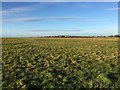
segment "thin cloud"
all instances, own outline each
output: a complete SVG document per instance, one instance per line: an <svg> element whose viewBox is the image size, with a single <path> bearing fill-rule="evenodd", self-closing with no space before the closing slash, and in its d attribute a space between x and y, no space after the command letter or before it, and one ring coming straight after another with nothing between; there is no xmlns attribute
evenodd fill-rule
<svg viewBox="0 0 120 90"><path fill-rule="evenodd" d="M85 19L81 21L88 22L99 22L108 21L110 19L106 18L100 18L96 19Z"/></svg>
<svg viewBox="0 0 120 90"><path fill-rule="evenodd" d="M31 32L60 32L58 31L62 32L60 31L67 32L74 32L77 31L75 32L80 31L82 30L75 29L71 30L67 29L65 30L61 30L49 29L50 30L46 29L41 29L43 30L28 30Z"/></svg>
<svg viewBox="0 0 120 90"><path fill-rule="evenodd" d="M41 4L41 5L38 3L34 4L29 5L31 6L18 7L16 7L5 10L0 11L0 14L7 15L12 15L10 14L14 15L18 14L29 11L36 10L36 8L40 7L40 8L46 5L47 4Z"/></svg>
<svg viewBox="0 0 120 90"><path fill-rule="evenodd" d="M24 18L18 18L11 20L6 20L8 21L21 22L34 22L41 21L54 20L70 20L77 19L77 17L71 17L67 16L65 17L34 17L26 18L28 17Z"/></svg>
<svg viewBox="0 0 120 90"><path fill-rule="evenodd" d="M70 29L72 30L68 29L64 30L66 29L62 30L64 29L59 30L61 29L57 30L59 29L54 30L56 29L52 30L54 29L48 29L50 30L46 29L48 30L42 30L44 29L40 30L30 30L26 33L32 33L33 35L40 34L40 36L45 36L43 35L48 36L54 35L52 36L57 35L79 35L77 36L82 35L90 35L94 36L101 35L109 35L114 34L114 36L117 32L117 29L115 29L113 30L108 28L108 29L103 30L105 31L103 32L102 31L98 29L88 29L90 30L86 29ZM104 33L104 32L108 32L106 33Z"/></svg>
<svg viewBox="0 0 120 90"><path fill-rule="evenodd" d="M24 14L23 12L31 11L39 9L40 10L47 6L48 5L54 4L54 2L44 3L37 2L28 6L20 7L16 7L5 10L1 10L0 13L0 15L12 15L10 14L15 15L20 15L21 13Z"/></svg>
<svg viewBox="0 0 120 90"><path fill-rule="evenodd" d="M107 10L111 11L114 10L120 10L120 8L106 8L108 9L104 9Z"/></svg>
<svg viewBox="0 0 120 90"><path fill-rule="evenodd" d="M4 22L34 22L47 21L58 21L63 20L67 21L68 20L72 20L82 22L101 22L105 21L103 22L111 20L108 18L102 18L96 19L92 18L88 19L90 18L83 18L71 16L60 16L58 17L28 17L22 18L8 19L3 19Z"/></svg>
<svg viewBox="0 0 120 90"><path fill-rule="evenodd" d="M14 14L22 12L31 11L32 9L31 8L23 7L15 7L17 8L12 8L7 10L3 10L2 13L4 15Z"/></svg>

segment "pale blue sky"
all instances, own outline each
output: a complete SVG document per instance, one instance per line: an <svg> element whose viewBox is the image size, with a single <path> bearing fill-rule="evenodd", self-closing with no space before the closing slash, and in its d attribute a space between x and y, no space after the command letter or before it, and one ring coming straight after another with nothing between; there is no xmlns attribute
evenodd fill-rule
<svg viewBox="0 0 120 90"><path fill-rule="evenodd" d="M13 2L9 3L5 2L2 4L3 24L3 37L18 37L37 36L42 36L61 35L83 35L87 36L92 35L96 36L97 35L105 35L118 34L118 3L116 2L61 2L57 3L53 2L49 3L41 3L43 2L35 3L31 2L24 3L26 2L21 2L15 3Z"/></svg>

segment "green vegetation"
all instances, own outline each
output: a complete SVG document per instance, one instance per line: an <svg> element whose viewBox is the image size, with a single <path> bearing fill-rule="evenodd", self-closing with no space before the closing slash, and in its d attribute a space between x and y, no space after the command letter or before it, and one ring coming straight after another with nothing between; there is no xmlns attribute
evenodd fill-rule
<svg viewBox="0 0 120 90"><path fill-rule="evenodd" d="M72 88L76 89L81 88L120 88L120 65L118 59L118 39L116 38L64 38L3 38L2 59L3 69L2 74L3 72L3 90L7 89L8 90L13 88L14 90L19 89L24 88L22 89L35 88L68 88L68 89Z"/></svg>

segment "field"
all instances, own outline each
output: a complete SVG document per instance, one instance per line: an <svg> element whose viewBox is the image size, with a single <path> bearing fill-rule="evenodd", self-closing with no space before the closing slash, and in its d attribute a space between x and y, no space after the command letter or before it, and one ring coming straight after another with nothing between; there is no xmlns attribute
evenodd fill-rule
<svg viewBox="0 0 120 90"><path fill-rule="evenodd" d="M68 90L72 88L76 89L81 88L120 88L120 65L118 59L118 39L116 38L3 38L2 51L2 70L3 90L16 89L14 90L19 89L24 88L22 89L39 88L68 88Z"/></svg>

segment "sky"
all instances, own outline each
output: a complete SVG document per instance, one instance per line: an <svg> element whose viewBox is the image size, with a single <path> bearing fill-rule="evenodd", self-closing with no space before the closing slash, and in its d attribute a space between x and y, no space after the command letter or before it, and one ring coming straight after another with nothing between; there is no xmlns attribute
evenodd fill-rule
<svg viewBox="0 0 120 90"><path fill-rule="evenodd" d="M3 2L2 5L2 12L1 11L0 14L2 13L2 35L4 37L25 37L44 36L52 36L61 35L88 36L108 35L113 35L118 34L118 3L116 2Z"/></svg>
<svg viewBox="0 0 120 90"><path fill-rule="evenodd" d="M119 0L2 0L2 2L119 2Z"/></svg>

